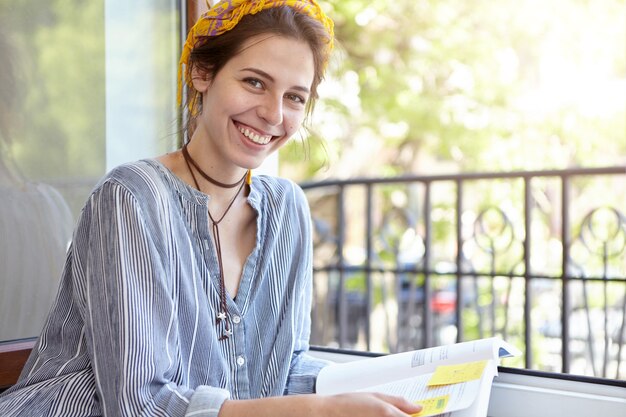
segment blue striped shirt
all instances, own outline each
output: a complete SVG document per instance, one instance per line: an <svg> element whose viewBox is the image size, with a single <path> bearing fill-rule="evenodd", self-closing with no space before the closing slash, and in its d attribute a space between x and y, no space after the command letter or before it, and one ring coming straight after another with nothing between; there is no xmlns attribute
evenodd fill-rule
<svg viewBox="0 0 626 417"><path fill-rule="evenodd" d="M226 300L233 336L220 342L216 318L219 302L219 270L209 228L208 197L187 185L156 160L145 160L115 168L96 187L82 210L67 257L57 298L40 337L17 384L0 397L0 416L216 416L225 398L242 399L312 392L316 375L324 364L307 355L310 326L312 256L310 214L303 191L290 181L266 176L254 176L248 200L257 215L256 246L245 262L237 297Z"/></svg>

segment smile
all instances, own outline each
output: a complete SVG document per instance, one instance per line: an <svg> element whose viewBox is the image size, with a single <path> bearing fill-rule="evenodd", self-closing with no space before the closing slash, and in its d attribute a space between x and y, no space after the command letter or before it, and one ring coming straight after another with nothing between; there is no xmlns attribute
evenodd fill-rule
<svg viewBox="0 0 626 417"><path fill-rule="evenodd" d="M261 145L265 145L271 141L272 137L271 135L259 135L254 132L252 132L248 129L243 127L238 127L238 130L245 136L253 142Z"/></svg>

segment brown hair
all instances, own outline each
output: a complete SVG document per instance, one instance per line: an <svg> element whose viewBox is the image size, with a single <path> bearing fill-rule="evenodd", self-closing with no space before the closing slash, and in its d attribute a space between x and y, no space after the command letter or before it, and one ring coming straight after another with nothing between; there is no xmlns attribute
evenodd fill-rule
<svg viewBox="0 0 626 417"><path fill-rule="evenodd" d="M231 30L217 36L207 36L201 37L190 53L189 64L192 68L206 74L209 79L213 79L229 60L241 52L244 44L248 39L263 34L274 34L306 42L312 51L314 62L314 77L311 87L311 95L307 103L306 114L310 114L317 98L317 87L323 78L325 65L328 61L328 48L329 34L321 23L309 16L298 12L289 6L266 9L254 14L244 16L238 24ZM195 116L188 113L186 128L189 139L195 128ZM199 93L192 87L187 87L187 100L202 100L195 95Z"/></svg>

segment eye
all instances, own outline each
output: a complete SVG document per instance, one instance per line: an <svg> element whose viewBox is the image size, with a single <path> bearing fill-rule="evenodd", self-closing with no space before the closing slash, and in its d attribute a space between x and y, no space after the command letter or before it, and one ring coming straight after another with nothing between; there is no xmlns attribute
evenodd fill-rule
<svg viewBox="0 0 626 417"><path fill-rule="evenodd" d="M250 77L246 78L243 81L252 87L258 89L262 89L264 86L263 82L260 80L256 78Z"/></svg>
<svg viewBox="0 0 626 417"><path fill-rule="evenodd" d="M300 95L292 93L287 93L285 96L285 98L294 102L294 103L301 104L306 104L306 98Z"/></svg>

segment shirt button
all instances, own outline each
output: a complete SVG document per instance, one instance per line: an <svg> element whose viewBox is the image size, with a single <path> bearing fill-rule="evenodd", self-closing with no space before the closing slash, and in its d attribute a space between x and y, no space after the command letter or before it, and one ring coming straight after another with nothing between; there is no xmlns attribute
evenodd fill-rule
<svg viewBox="0 0 626 417"><path fill-rule="evenodd" d="M236 361L239 366L243 366L245 362L245 360L243 356L239 356Z"/></svg>
<svg viewBox="0 0 626 417"><path fill-rule="evenodd" d="M241 321L241 317L239 316L233 316L233 318L232 319L235 324L239 324Z"/></svg>

